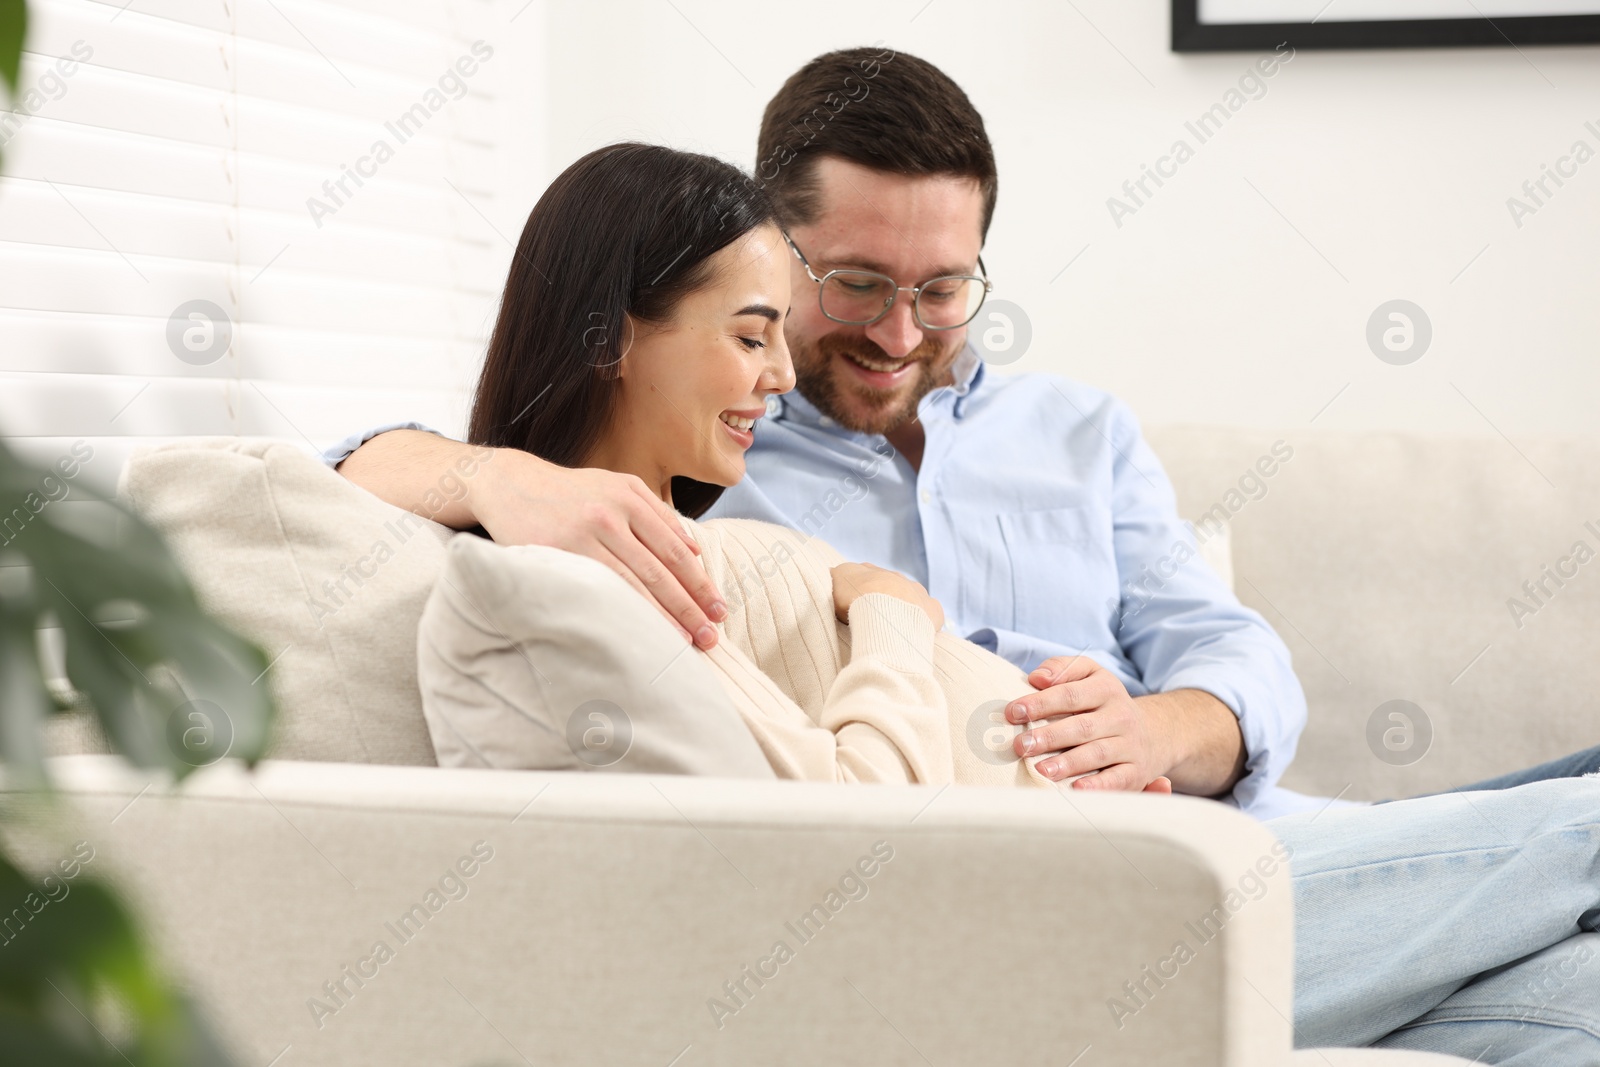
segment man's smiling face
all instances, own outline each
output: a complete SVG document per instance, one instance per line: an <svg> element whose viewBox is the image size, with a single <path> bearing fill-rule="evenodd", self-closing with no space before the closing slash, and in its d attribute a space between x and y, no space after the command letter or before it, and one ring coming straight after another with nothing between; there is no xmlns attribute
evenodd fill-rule
<svg viewBox="0 0 1600 1067"><path fill-rule="evenodd" d="M986 204L977 180L950 176L904 176L880 171L828 156L814 162L817 211L812 222L792 226L789 233L819 279L834 269L852 268L875 271L893 278L899 286L914 287L938 276L976 274ZM797 259L793 265L793 308L785 329L800 393L843 427L863 433L888 434L915 416L919 400L933 389L951 382L950 368L966 340L966 329L924 330L915 319L910 292L900 292L888 314L872 325L856 326L833 322L821 312L817 288Z"/></svg>

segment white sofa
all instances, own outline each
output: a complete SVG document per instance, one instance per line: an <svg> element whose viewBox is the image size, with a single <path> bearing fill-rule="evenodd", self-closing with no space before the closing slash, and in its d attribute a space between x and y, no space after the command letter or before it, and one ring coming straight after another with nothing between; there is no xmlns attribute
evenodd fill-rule
<svg viewBox="0 0 1600 1067"><path fill-rule="evenodd" d="M1441 1057L1337 1050L1291 1053L1291 890L1282 867L1202 945L1191 930L1273 852L1270 833L1223 805L1181 798L1087 796L384 766L428 761L391 737L381 717L350 693L323 716L315 677L277 667L274 684L295 696L280 746L296 759L267 761L252 774L222 763L174 792L100 755L64 756L55 763L103 869L127 887L169 958L251 1064L704 1063L1253 1065L1450 1063ZM1600 517L1600 455L1592 441L1484 441L1192 428L1152 433L1187 515L1228 514L1238 592L1284 633L1310 697L1311 723L1287 784L1332 795L1375 797L1436 790L1594 743L1590 699L1600 665L1579 654L1600 613L1600 579L1580 571L1531 615L1513 620L1505 601L1588 533L1581 521ZM165 497L159 463L130 496L167 529L210 604L238 625L271 630L258 599L274 572L216 552ZM363 596L393 617L414 600L399 556ZM249 509L255 452L227 477L235 508ZM1397 722L1374 711L1394 699L1411 701L1409 733L1382 738ZM1270 476L1244 477L1279 439L1294 451ZM1185 938L1195 957L1162 982L1149 977ZM361 632L348 612L327 647ZM371 667L342 653L343 683ZM189 474L188 493L221 492ZM416 931L395 926L417 904ZM335 737L326 720L348 713Z"/></svg>
<svg viewBox="0 0 1600 1067"><path fill-rule="evenodd" d="M1221 910L1226 893L1273 854L1274 838L1250 819L1209 801L1132 796L1068 798L1000 790L871 787L267 761L251 775L228 763L205 770L175 794L101 756L70 756L54 764L97 855L90 868L114 872L150 924L155 941L241 1052L241 1063L258 1065L697 1064L981 1065L1011 1063L1287 1067L1291 1062L1291 890L1281 865L1237 912ZM1369 1052L1307 1056L1304 1063L1413 1067L1452 1059ZM1184 939L1195 956L1158 986L1149 977ZM1126 982L1145 985L1140 1001L1128 999ZM1118 1019L1107 1006L1115 998L1132 1010Z"/></svg>

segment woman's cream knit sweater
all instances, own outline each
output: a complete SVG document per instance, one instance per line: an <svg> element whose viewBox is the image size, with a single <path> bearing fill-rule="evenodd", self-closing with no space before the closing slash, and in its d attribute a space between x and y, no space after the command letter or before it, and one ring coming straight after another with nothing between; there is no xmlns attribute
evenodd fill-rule
<svg viewBox="0 0 1600 1067"><path fill-rule="evenodd" d="M780 526L749 520L722 519L686 524L702 548L702 561L730 607L717 647L704 654L779 777L810 780L1050 787L1054 784L1012 753L1011 740L1020 729L1003 719L1005 702L1035 691L1017 667L959 637L935 630L922 609L882 593L862 595L850 606L848 626L835 620L831 567L846 561L826 543Z"/></svg>

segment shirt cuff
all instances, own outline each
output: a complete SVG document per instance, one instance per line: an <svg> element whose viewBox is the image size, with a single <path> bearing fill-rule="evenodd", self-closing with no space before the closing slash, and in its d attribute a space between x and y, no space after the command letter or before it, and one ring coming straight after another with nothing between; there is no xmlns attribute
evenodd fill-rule
<svg viewBox="0 0 1600 1067"><path fill-rule="evenodd" d="M331 468L335 468L371 438L390 431L404 429L415 430L443 436L439 431L420 423L412 421L404 421L384 424L350 436L333 445L324 451L321 456L324 463Z"/></svg>

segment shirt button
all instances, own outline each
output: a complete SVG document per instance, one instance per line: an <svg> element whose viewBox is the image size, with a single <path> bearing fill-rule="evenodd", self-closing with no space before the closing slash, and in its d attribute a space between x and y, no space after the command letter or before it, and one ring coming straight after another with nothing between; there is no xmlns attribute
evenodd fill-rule
<svg viewBox="0 0 1600 1067"><path fill-rule="evenodd" d="M920 498L923 503L930 503L932 497L931 492L924 488L920 493Z"/></svg>
<svg viewBox="0 0 1600 1067"><path fill-rule="evenodd" d="M831 427L835 426L835 420L827 416L821 416L819 419L820 426L832 428Z"/></svg>
<svg viewBox="0 0 1600 1067"><path fill-rule="evenodd" d="M778 399L777 395L769 395L766 400L766 412L768 416L776 416L781 412L782 402Z"/></svg>

